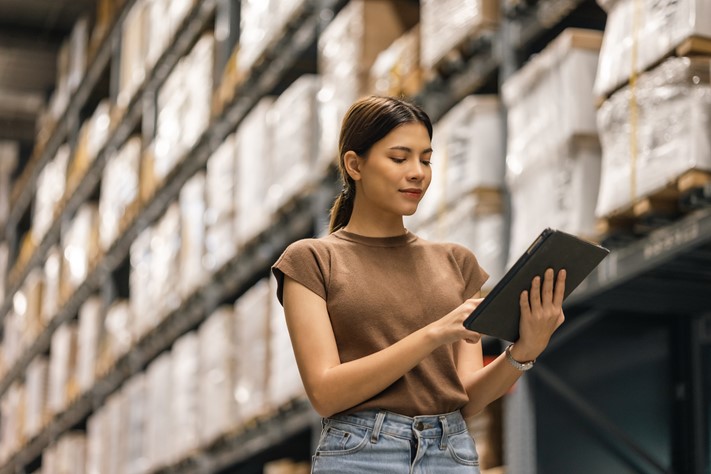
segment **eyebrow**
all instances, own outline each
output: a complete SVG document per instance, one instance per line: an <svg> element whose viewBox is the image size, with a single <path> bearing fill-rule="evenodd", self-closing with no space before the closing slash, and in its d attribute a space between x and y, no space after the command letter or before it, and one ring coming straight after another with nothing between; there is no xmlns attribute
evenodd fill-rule
<svg viewBox="0 0 711 474"><path fill-rule="evenodd" d="M399 150L404 151L410 153L414 152L411 148L403 146L394 146L389 148L391 150ZM433 150L431 147L422 151L423 154L433 152Z"/></svg>

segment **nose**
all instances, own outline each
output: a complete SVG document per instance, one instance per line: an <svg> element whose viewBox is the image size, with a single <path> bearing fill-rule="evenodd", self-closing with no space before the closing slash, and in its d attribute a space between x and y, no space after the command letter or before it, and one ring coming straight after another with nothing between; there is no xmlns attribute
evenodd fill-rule
<svg viewBox="0 0 711 474"><path fill-rule="evenodd" d="M418 160L416 163L409 167L407 179L410 181L416 182L420 181L424 179L425 173L424 165Z"/></svg>

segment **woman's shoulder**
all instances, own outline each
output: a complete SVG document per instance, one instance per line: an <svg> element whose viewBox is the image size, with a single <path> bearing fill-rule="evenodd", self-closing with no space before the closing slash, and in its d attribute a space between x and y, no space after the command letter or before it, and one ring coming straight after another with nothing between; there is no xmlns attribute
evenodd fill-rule
<svg viewBox="0 0 711 474"><path fill-rule="evenodd" d="M293 254L297 255L312 254L321 255L326 254L333 248L336 243L335 239L333 239L331 235L325 235L327 236L305 238L296 240L289 244L284 253L287 254Z"/></svg>
<svg viewBox="0 0 711 474"><path fill-rule="evenodd" d="M431 241L418 236L418 243L422 246L432 251L445 253L453 256L457 259L468 258L474 257L473 251L469 248L459 243L446 241Z"/></svg>

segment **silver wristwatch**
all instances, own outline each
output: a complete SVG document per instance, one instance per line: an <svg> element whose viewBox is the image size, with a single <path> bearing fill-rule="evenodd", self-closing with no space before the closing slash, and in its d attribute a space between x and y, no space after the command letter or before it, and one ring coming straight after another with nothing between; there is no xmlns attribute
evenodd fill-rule
<svg viewBox="0 0 711 474"><path fill-rule="evenodd" d="M530 361L522 362L515 360L511 354L511 348L514 346L511 344L505 349L506 357L507 361L515 368L520 371L526 371L531 369L534 365L535 359Z"/></svg>

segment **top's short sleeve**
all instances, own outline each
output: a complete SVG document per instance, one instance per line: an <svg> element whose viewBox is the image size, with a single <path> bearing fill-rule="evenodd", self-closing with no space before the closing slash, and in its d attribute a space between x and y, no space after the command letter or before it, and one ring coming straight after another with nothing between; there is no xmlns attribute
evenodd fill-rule
<svg viewBox="0 0 711 474"><path fill-rule="evenodd" d="M489 279L489 274L480 266L476 257L472 251L463 246L455 244L453 247L454 256L457 261L465 283L465 293L462 297L470 298L480 291L482 286Z"/></svg>
<svg viewBox="0 0 711 474"><path fill-rule="evenodd" d="M272 267L272 272L277 282L277 296L279 301L283 306L283 295L284 275L288 276L304 286L325 300L327 296L327 288L330 271L330 261L328 253L316 239L305 239L293 243L287 248Z"/></svg>

